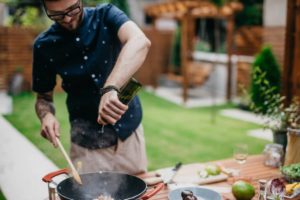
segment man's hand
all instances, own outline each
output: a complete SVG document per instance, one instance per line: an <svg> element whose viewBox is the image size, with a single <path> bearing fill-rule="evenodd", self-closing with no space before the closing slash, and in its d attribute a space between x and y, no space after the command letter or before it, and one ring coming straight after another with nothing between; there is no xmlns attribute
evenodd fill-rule
<svg viewBox="0 0 300 200"><path fill-rule="evenodd" d="M106 93L102 96L99 107L98 123L104 125L110 124L114 125L122 116L126 111L128 108L128 106L121 103L119 99L116 91L112 90L112 91Z"/></svg>
<svg viewBox="0 0 300 200"><path fill-rule="evenodd" d="M52 113L47 113L41 121L42 123L41 127L42 126L41 134L44 138L48 139L56 148L58 146L56 138L59 137L59 128L60 126L58 121Z"/></svg>
<svg viewBox="0 0 300 200"><path fill-rule="evenodd" d="M53 91L49 91L51 92L43 93L38 93L37 96L37 100L35 106L36 112L41 122L41 126L42 130L41 131L41 135L47 139L56 147L58 146L57 142L56 141L56 137L59 137L59 123L55 117L55 109L53 103Z"/></svg>

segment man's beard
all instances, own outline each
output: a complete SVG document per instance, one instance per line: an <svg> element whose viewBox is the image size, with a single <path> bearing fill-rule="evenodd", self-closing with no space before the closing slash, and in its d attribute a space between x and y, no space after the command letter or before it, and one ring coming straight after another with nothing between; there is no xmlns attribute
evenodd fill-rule
<svg viewBox="0 0 300 200"><path fill-rule="evenodd" d="M61 23L61 27L62 26L66 29L70 31L76 31L80 25L82 21L83 17L83 12L81 12L80 15L81 16L79 16L75 19L74 19L69 23Z"/></svg>

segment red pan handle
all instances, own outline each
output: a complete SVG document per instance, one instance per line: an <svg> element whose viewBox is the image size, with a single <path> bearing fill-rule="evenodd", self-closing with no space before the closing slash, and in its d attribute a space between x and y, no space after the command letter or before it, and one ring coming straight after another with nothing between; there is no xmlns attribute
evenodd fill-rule
<svg viewBox="0 0 300 200"><path fill-rule="evenodd" d="M142 200L146 200L150 198L156 194L161 190L164 188L165 184L164 183L160 183L154 187L154 189L149 192L145 194L141 197Z"/></svg>
<svg viewBox="0 0 300 200"><path fill-rule="evenodd" d="M46 175L42 178L43 181L48 183L52 182L52 178L59 175L64 174L68 174L69 172L70 171L66 168L64 169L63 169L56 171L50 173Z"/></svg>

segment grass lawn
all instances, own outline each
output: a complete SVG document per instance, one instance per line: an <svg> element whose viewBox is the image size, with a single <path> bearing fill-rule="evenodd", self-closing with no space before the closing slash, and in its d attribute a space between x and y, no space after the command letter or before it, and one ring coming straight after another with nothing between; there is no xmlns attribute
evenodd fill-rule
<svg viewBox="0 0 300 200"><path fill-rule="evenodd" d="M0 200L5 200L5 198L0 190Z"/></svg>
<svg viewBox="0 0 300 200"><path fill-rule="evenodd" d="M245 134L249 130L259 128L260 126L253 124L224 117L217 114L213 124L211 115L212 111L211 107L187 109L168 102L149 93L142 91L139 95L141 99L144 111L143 122L145 133L147 148L147 152L149 163L149 170L155 169L168 166L172 166L179 161L185 163L209 161L219 159L228 158L232 156L232 151L234 144L243 142L249 145L250 154L261 154L266 141L250 137ZM40 125L34 111L34 104L35 98L33 94L29 93L25 93L14 97L14 110L13 114L6 117L11 123L40 149L61 168L67 166L61 154L58 149L54 149L51 144L41 137L39 133ZM68 117L65 102L66 95L62 94L55 94L55 103L57 112L57 116L61 124L61 139L66 148L69 149L69 130ZM215 108L216 112L221 109L231 107L227 105Z"/></svg>

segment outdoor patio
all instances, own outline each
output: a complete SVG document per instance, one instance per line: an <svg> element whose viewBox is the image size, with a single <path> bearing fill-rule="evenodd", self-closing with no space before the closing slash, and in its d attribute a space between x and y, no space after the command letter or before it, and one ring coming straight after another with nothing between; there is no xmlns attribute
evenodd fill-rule
<svg viewBox="0 0 300 200"><path fill-rule="evenodd" d="M300 14L299 10L300 0L250 0L228 1L206 0L107 0L128 14L152 43L145 61L134 76L143 86L138 95L141 102L143 115L142 122L146 144L147 162L148 173L134 174L149 186L145 189L146 195L138 194L139 198L148 199L147 194L157 190L157 194L149 198L155 200L174 200L172 194L178 189L188 187L203 200L239 200L239 195L233 187L240 179L254 191L249 200L258 199L262 191L261 180L271 181L277 178L283 181L284 191L279 194L294 200L299 199L300 189L290 189L288 176L283 174L281 167L289 167L300 164L299 148L300 140L297 134L300 127L299 75L300 55ZM42 3L31 0L27 2L8 0L0 3L0 139L2 143L0 147L0 200L56 200L63 198L56 187L67 175L54 177L55 183L49 184L54 190L48 190L48 184L42 181L43 177L50 172L69 167L64 155L47 140L40 136L41 126L35 110L36 94L32 92L32 84L33 44L37 35L50 26L52 22L45 14ZM61 87L65 77L57 76L54 92L55 118L60 122L60 140L68 154L70 150L70 125L66 102L67 95ZM64 11L63 19L67 16L73 19L71 11L81 13L81 6L73 0L69 0L75 4ZM82 0L84 5L92 7L105 0ZM212 199L196 192L204 189L211 195L216 195ZM237 152L237 145L243 146L243 152ZM178 168L172 168L179 161L183 165ZM171 173L171 182L163 182ZM211 167L219 172L215 174L211 171ZM269 149L271 144L277 148ZM281 10L280 14L273 10ZM74 163L79 171L78 163Z"/></svg>
<svg viewBox="0 0 300 200"><path fill-rule="evenodd" d="M37 199L46 199L48 194L47 188L47 184L41 181L41 178L50 172L57 170L59 168L48 158L31 142L18 131L6 120L1 117L0 120L0 137L1 141L7 141L1 145L0 150L2 157L0 164L1 168L0 173L0 186L7 199L22 199L26 200ZM223 110L221 114L228 117L232 117L255 123L262 123L252 114L243 112L236 110ZM254 137L256 137L268 141L272 141L272 136L262 130L252 130L247 133ZM2 101L6 99L0 97L1 102L7 102L7 104L0 104L0 110L3 107L7 108L11 106L10 101ZM59 177L54 180L60 182L63 177ZM18 180L26 180L26 184L22 181L15 181ZM258 133L253 135L254 131ZM54 151L58 153L58 149ZM6 112L1 114L7 114Z"/></svg>

